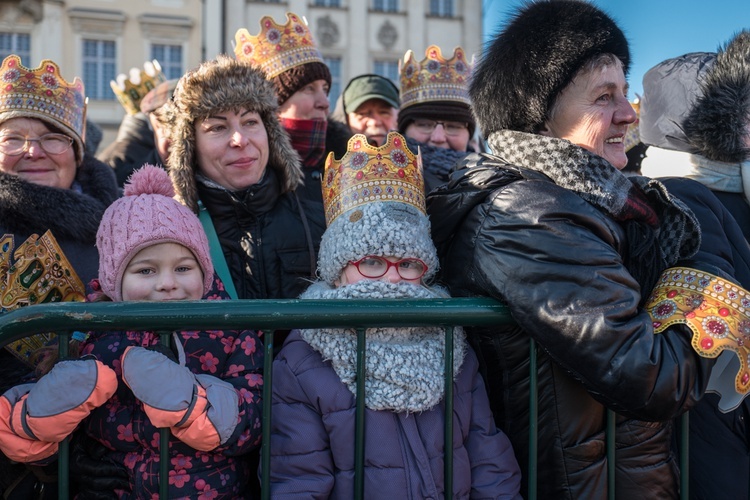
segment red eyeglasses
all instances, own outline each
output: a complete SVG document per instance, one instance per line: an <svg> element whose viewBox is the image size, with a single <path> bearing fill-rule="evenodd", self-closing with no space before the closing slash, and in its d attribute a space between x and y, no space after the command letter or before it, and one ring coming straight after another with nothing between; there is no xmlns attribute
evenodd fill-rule
<svg viewBox="0 0 750 500"><path fill-rule="evenodd" d="M427 271L428 267L424 262L419 259L413 258L407 258L392 262L383 257L368 255L357 261L350 261L349 263L355 266L362 275L369 278L379 278L385 275L391 267L395 267L400 277L407 280L413 280L421 278Z"/></svg>

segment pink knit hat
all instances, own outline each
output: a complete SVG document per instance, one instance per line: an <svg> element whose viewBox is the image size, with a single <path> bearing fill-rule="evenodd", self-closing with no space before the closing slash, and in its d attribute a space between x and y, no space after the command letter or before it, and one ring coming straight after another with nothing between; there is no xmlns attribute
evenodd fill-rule
<svg viewBox="0 0 750 500"><path fill-rule="evenodd" d="M204 281L204 295L212 288L214 272L206 234L197 216L189 209L174 199L174 190L167 172L161 168L148 164L133 173L124 188L124 196L116 201L105 211L97 233L97 244L99 255L99 279L102 292L114 301L122 301L121 283L124 272L131 259L142 249L156 244L168 242L180 244L191 250L202 269Z"/></svg>

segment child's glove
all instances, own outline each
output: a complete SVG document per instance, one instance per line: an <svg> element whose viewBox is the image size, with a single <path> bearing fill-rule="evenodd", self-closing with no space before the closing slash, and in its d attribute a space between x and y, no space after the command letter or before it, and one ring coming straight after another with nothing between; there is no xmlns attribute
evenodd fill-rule
<svg viewBox="0 0 750 500"><path fill-rule="evenodd" d="M73 432L80 422L86 418L92 410L104 404L117 390L117 376L111 368L92 358L86 359L60 361L36 383L17 386L6 392L0 399L0 448L9 458L21 462L35 462L51 456L57 451L57 444Z"/></svg>
<svg viewBox="0 0 750 500"><path fill-rule="evenodd" d="M121 363L123 379L135 396L143 403L145 411L153 425L159 428L170 427L176 437L197 450L210 451L222 444L231 436L238 421L238 395L232 385L210 375L195 375L186 367L176 363L164 347L147 348L130 346L126 349L121 358Z"/></svg>

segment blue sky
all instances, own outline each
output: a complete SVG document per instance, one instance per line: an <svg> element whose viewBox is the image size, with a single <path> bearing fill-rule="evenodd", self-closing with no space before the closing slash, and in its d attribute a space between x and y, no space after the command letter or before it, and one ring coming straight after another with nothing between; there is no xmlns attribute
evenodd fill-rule
<svg viewBox="0 0 750 500"><path fill-rule="evenodd" d="M642 92L642 78L644 73L662 60L687 53L700 51L713 52L742 28L750 29L750 0L593 0L594 4L606 11L623 30L630 43L631 57L631 66L629 78L631 101ZM510 12L523 3L522 0L483 0L485 39L498 28Z"/></svg>

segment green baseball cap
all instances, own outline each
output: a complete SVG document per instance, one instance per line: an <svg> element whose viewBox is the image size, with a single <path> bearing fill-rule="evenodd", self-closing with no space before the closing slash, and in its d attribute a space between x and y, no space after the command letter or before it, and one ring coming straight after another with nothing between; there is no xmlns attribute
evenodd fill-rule
<svg viewBox="0 0 750 500"><path fill-rule="evenodd" d="M400 105L399 90L391 80L376 74L368 74L355 77L349 83L343 93L344 112L351 113L355 112L357 108L365 102L371 99L379 99L385 101L391 106L398 109Z"/></svg>

